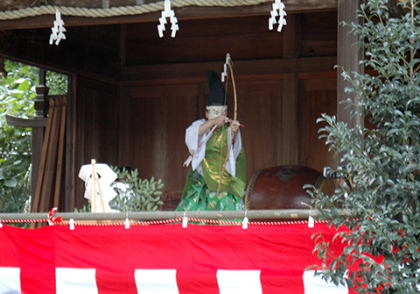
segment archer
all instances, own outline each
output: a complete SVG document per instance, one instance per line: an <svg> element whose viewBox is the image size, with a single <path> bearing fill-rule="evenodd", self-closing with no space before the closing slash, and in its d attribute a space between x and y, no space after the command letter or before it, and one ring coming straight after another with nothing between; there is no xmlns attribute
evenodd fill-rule
<svg viewBox="0 0 420 294"><path fill-rule="evenodd" d="M227 210L242 210L242 203L246 182L246 161L239 128L239 124L236 120L227 120L226 115L227 111L226 92L217 74L209 69L207 73L209 88L209 98L205 113L206 118L195 121L186 131L186 144L192 156L188 163L192 162L192 168L188 175L181 201L177 209L179 211ZM219 181L221 182L218 194Z"/></svg>

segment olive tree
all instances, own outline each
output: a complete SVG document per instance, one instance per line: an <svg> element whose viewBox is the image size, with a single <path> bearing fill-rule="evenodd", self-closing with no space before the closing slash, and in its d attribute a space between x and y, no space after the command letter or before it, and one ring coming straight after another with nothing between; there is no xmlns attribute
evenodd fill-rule
<svg viewBox="0 0 420 294"><path fill-rule="evenodd" d="M353 33L359 36L358 45L365 49L365 58L361 61L371 74L364 74L344 72L342 77L352 85L345 90L354 93L358 101L349 99L345 101L353 115L360 115L368 122L369 128L362 126L350 127L344 122L337 121L335 117L324 114L318 121L326 122L326 127L320 129L320 137L324 137L331 150L339 154L345 168L341 172L346 180L341 188L336 190L333 197L321 196L313 201L321 210L324 218L329 220L329 224L338 227L343 225L349 228L336 234L345 244L344 252L332 252L326 242L318 235L316 247L319 256L323 258L323 264L316 270L324 279L353 288L359 293L412 293L420 291L420 110L420 61L419 57L420 41L420 27L419 2L400 0L398 10L404 12L397 15L390 15L390 3L386 0L368 0L360 8L359 16L364 18L364 24L343 24L350 26ZM338 213L337 207L349 209L351 217L345 216ZM355 261L360 263L355 267Z"/></svg>

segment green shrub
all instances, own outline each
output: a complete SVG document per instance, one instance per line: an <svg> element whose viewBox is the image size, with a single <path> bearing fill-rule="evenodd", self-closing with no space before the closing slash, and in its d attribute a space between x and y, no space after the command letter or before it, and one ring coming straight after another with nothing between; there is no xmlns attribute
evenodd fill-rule
<svg viewBox="0 0 420 294"><path fill-rule="evenodd" d="M158 206L164 204L161 200L162 191L158 191L164 187L161 178L156 182L153 176L150 180L138 178L138 170L128 170L124 168L120 169L117 167L111 167L118 175L117 183L124 184L122 185L114 184L113 186L118 195L109 203L111 208L124 212L141 211L155 211L160 207Z"/></svg>
<svg viewBox="0 0 420 294"><path fill-rule="evenodd" d="M338 122L335 117L324 114L318 121L326 122L327 126L320 130L331 150L342 156L342 163L346 165L348 183L343 185L343 189L337 189L332 199L322 195L314 204L321 208L327 208L339 200L343 207L349 209L353 217L340 216L335 209L321 211L330 224L336 226L345 225L352 231L348 234L342 234L346 246L343 253L331 252L328 244L317 238L316 250L324 260L324 265L316 271L326 279L338 284L347 285L361 293L415 293L420 291L420 181L419 177L420 165L420 61L419 57L420 41L420 20L418 2L403 1L398 4L405 13L397 17L390 17L388 11L391 2L384 0L368 0L362 5L360 14L365 20L364 25L350 24L353 33L359 35L359 45L364 48L366 57L361 62L375 71L375 75L344 72L343 77L352 84L345 91L355 93L358 101L347 101L354 115L359 115L369 120L372 125L371 129L361 126L350 128L345 122ZM357 257L364 261L355 272L351 272L349 278L345 275L351 264ZM383 262L379 263L373 257L383 256Z"/></svg>

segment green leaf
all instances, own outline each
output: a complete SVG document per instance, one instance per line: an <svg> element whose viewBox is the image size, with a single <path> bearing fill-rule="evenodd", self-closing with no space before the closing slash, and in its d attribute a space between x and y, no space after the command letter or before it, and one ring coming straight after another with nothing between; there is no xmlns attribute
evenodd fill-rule
<svg viewBox="0 0 420 294"><path fill-rule="evenodd" d="M25 80L19 84L18 89L18 90L25 91L30 90L31 88L31 86L28 80ZM21 78L20 80L22 80Z"/></svg>
<svg viewBox="0 0 420 294"><path fill-rule="evenodd" d="M350 289L354 289L354 284L352 280L347 278L345 279L347 284L347 285Z"/></svg>
<svg viewBox="0 0 420 294"><path fill-rule="evenodd" d="M8 179L4 181L4 185L7 187L15 188L16 187L18 182L17 182L16 178L13 177L13 178Z"/></svg>

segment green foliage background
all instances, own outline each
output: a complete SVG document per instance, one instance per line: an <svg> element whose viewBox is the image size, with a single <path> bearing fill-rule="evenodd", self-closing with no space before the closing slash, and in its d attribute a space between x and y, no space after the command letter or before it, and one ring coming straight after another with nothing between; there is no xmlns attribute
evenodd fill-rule
<svg viewBox="0 0 420 294"><path fill-rule="evenodd" d="M345 91L355 93L359 100L355 101L349 99L346 103L353 109L352 113L369 119L374 127L369 129L361 126L350 128L346 123L337 121L335 117L324 115L319 121L327 122L327 127L320 130L332 150L343 155L342 159L346 166L348 182L330 198L323 196L313 202L321 208L333 208L322 210L324 218L328 219L330 225L345 225L351 230L338 234L346 246L343 252L332 252L328 244L323 241L322 237L317 236L316 250L325 263L317 271L327 280L350 287L361 293L420 293L420 287L420 105L420 61L419 57L420 41L420 10L417 2L403 1L398 4L405 13L397 17L390 17L388 11L391 4L385 0L368 0L361 7L360 16L365 19L364 25L350 24L353 32L359 36L359 45L364 48L366 57L363 64L377 72L375 75L344 72L343 77L352 84ZM334 207L334 203L340 203L343 208L347 208L354 217L341 216ZM350 270L355 260L363 261L354 271ZM384 257L380 263L375 257Z"/></svg>
<svg viewBox="0 0 420 294"><path fill-rule="evenodd" d="M34 116L35 85L39 85L39 68L7 60L5 62L5 68L8 73L7 77L1 77L0 82L0 212L23 212L25 203L30 195L31 156L32 138L31 129L27 129L15 127L8 125L5 118L5 114L10 114L21 117L26 117L30 118ZM62 94L67 93L67 76L65 75L53 72L47 72L47 85L50 89L50 94Z"/></svg>
<svg viewBox="0 0 420 294"><path fill-rule="evenodd" d="M122 212L141 211L154 211L158 210L159 206L165 204L161 199L162 191L159 191L165 186L161 179L155 181L154 176L150 180L146 179L142 179L138 177L138 169L132 170L131 171L124 168L121 169L115 166L110 167L117 173L118 177L117 181L124 185L119 185L114 182L112 186L119 195L109 202L111 208Z"/></svg>

